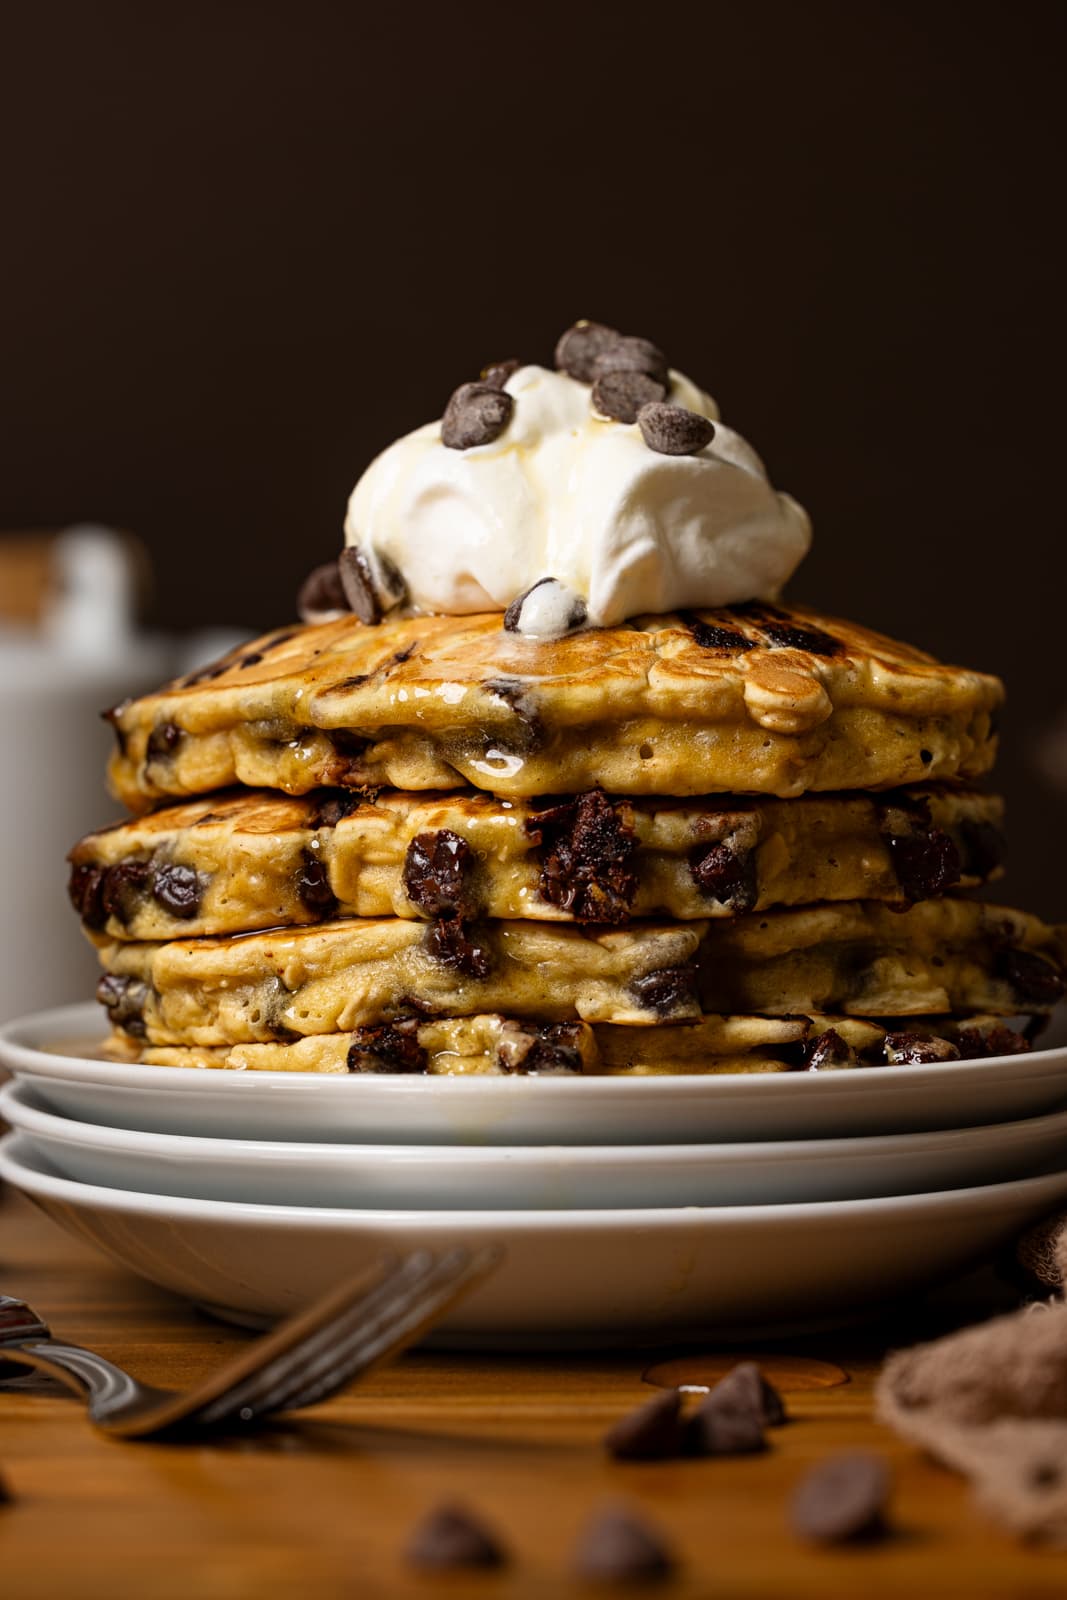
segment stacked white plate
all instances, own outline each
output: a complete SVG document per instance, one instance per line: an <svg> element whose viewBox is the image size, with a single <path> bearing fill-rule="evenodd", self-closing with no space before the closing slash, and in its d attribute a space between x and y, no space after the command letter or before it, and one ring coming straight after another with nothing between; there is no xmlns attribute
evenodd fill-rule
<svg viewBox="0 0 1067 1600"><path fill-rule="evenodd" d="M0 1116L13 1127L0 1149L0 1173L61 1223L147 1278L224 1315L255 1322L285 1313L371 1258L420 1244L501 1243L505 1261L494 1277L453 1312L444 1334L464 1343L613 1342L776 1331L871 1316L881 1307L974 1265L1067 1198L1067 1046L981 1061L776 1075L647 1078L343 1076L195 1071L110 1062L97 1054L104 1030L95 1006L77 1006L29 1017L0 1031L0 1062L15 1076L0 1096Z"/></svg>

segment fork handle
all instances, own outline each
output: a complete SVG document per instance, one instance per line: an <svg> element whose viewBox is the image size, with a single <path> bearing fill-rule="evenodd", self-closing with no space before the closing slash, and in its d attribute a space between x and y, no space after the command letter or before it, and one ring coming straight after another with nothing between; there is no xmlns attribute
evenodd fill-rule
<svg viewBox="0 0 1067 1600"><path fill-rule="evenodd" d="M107 1400L115 1404L140 1389L127 1374L94 1352L49 1339L30 1339L17 1342L0 1342L0 1364L12 1363L45 1373L60 1382L80 1398L95 1401Z"/></svg>

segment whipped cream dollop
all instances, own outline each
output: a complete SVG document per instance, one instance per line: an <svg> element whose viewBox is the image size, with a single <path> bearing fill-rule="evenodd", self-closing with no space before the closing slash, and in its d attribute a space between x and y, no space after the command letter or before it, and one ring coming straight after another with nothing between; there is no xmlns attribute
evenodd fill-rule
<svg viewBox="0 0 1067 1600"><path fill-rule="evenodd" d="M440 421L427 424L390 445L363 474L348 500L345 541L359 550L384 590L401 574L410 603L426 611L461 614L510 609L508 625L535 636L554 637L581 622L608 627L640 614L774 598L810 547L809 517L793 499L774 490L755 451L720 419L714 401L680 372L671 371L668 401L715 423L710 442L692 454L665 454L649 446L640 426L597 415L588 385L561 371L526 364L513 372L502 387L513 402L506 426L490 442L459 450L443 444Z"/></svg>

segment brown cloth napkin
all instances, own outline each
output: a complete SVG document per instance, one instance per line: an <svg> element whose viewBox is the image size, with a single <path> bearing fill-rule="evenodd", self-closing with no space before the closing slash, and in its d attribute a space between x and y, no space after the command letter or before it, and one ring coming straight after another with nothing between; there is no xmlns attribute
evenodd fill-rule
<svg viewBox="0 0 1067 1600"><path fill-rule="evenodd" d="M1053 1297L938 1340L890 1356L876 1384L876 1408L881 1421L970 1479L980 1502L989 1513L1023 1537L1067 1543L1067 1303L1062 1292L1067 1278L1067 1213L1060 1212L1022 1238L1015 1257L1045 1288L1056 1287Z"/></svg>

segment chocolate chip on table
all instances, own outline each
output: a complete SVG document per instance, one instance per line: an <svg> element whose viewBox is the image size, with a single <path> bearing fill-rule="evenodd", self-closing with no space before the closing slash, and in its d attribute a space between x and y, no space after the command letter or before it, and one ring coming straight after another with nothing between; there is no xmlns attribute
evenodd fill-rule
<svg viewBox="0 0 1067 1600"><path fill-rule="evenodd" d="M736 1364L710 1391L703 1405L750 1412L767 1427L780 1426L788 1419L783 1399L777 1390L764 1376L756 1362L747 1361Z"/></svg>
<svg viewBox="0 0 1067 1600"><path fill-rule="evenodd" d="M325 918L333 916L337 908L337 901L331 886L327 863L310 849L304 849L301 854L301 859L295 875L295 891L302 905L315 916Z"/></svg>
<svg viewBox="0 0 1067 1600"><path fill-rule="evenodd" d="M307 576L299 589L297 599L297 613L301 621L310 624L320 622L333 613L345 613L352 610L342 586L338 560L334 559L315 567Z"/></svg>
<svg viewBox="0 0 1067 1600"><path fill-rule="evenodd" d="M715 431L714 424L706 417L681 407L662 402L652 402L643 406L638 413L637 421L646 445L654 452L673 456L696 455L712 441Z"/></svg>
<svg viewBox="0 0 1067 1600"><path fill-rule="evenodd" d="M657 1529L625 1507L608 1507L594 1516L581 1532L572 1557L573 1571L581 1579L607 1583L633 1583L665 1578L675 1567L674 1555Z"/></svg>
<svg viewBox="0 0 1067 1600"><path fill-rule="evenodd" d="M617 923L628 921L638 879L628 862L638 846L631 805L625 801L612 802L599 790L590 790L561 805L535 813L527 823L527 832L544 841L539 886L542 899L569 912L578 920Z"/></svg>
<svg viewBox="0 0 1067 1600"><path fill-rule="evenodd" d="M406 894L414 905L431 917L449 916L470 917L476 909L469 891L469 879L474 863L474 854L468 842L451 830L443 829L417 834L408 845L403 872L403 883Z"/></svg>
<svg viewBox="0 0 1067 1600"><path fill-rule="evenodd" d="M666 357L660 349L648 339L632 336L620 336L599 352L593 363L593 377L598 379L611 373L624 372L634 372L646 375L656 380L666 388L669 381L669 369Z"/></svg>
<svg viewBox="0 0 1067 1600"><path fill-rule="evenodd" d="M519 369L521 364L519 360L514 358L510 358L506 360L490 364L481 373L480 380L483 385L496 389L502 389L510 377Z"/></svg>
<svg viewBox="0 0 1067 1600"><path fill-rule="evenodd" d="M148 761L165 760L173 756L183 736L183 730L173 721L166 721L157 725L152 731L147 742L146 753Z"/></svg>
<svg viewBox="0 0 1067 1600"><path fill-rule="evenodd" d="M427 947L432 957L446 967L456 970L469 977L479 979L487 977L491 969L490 951L472 937L468 924L458 916L438 918L430 927L427 938Z"/></svg>
<svg viewBox="0 0 1067 1600"><path fill-rule="evenodd" d="M151 893L156 902L173 917L180 920L189 920L196 916L200 908L202 896L202 884L199 874L190 867L175 863L164 863L154 868L151 877Z"/></svg>
<svg viewBox="0 0 1067 1600"><path fill-rule="evenodd" d="M643 405L663 400L666 394L665 384L641 371L620 370L606 373L594 382L591 401L594 412L603 417L627 424L636 422L638 413Z"/></svg>
<svg viewBox="0 0 1067 1600"><path fill-rule="evenodd" d="M737 913L747 912L755 906L758 890L755 857L751 850L739 850L724 841L704 849L699 847L691 856L689 866L691 879L703 895Z"/></svg>
<svg viewBox="0 0 1067 1600"><path fill-rule="evenodd" d="M996 963L998 975L1008 982L1021 1003L1021 1008L1051 1006L1064 995L1064 978L1059 968L1043 956L1021 947L1008 946L1001 953Z"/></svg>
<svg viewBox="0 0 1067 1600"><path fill-rule="evenodd" d="M642 1404L615 1422L603 1437L604 1447L610 1455L621 1460L671 1459L683 1455L684 1427L682 1412L682 1394L676 1389L667 1389Z"/></svg>
<svg viewBox="0 0 1067 1600"><path fill-rule="evenodd" d="M685 1011L692 1012L697 1008L695 968L689 965L660 969L643 975L633 980L630 985L630 992L643 1008L664 1015Z"/></svg>
<svg viewBox="0 0 1067 1600"><path fill-rule="evenodd" d="M405 1019L399 1022L365 1026L354 1030L346 1060L347 1071L351 1073L390 1073L425 1074L428 1068L428 1054L418 1041L418 1022L414 1019Z"/></svg>
<svg viewBox="0 0 1067 1600"><path fill-rule="evenodd" d="M920 1065L959 1059L960 1052L954 1043L923 1030L902 1030L887 1033L884 1042L885 1059L888 1064Z"/></svg>
<svg viewBox="0 0 1067 1600"><path fill-rule="evenodd" d="M879 1537L886 1532L886 1513L891 1490L891 1474L883 1457L863 1451L837 1453L813 1468L801 1481L791 1499L790 1518L794 1531L804 1538L819 1543L840 1543Z"/></svg>
<svg viewBox="0 0 1067 1600"><path fill-rule="evenodd" d="M767 1449L763 1427L756 1412L717 1406L710 1402L710 1395L688 1419L686 1430L687 1453L698 1456L730 1456L760 1453Z"/></svg>
<svg viewBox="0 0 1067 1600"><path fill-rule="evenodd" d="M817 1037L806 1050L803 1063L804 1069L809 1071L838 1070L853 1068L859 1065L859 1055L835 1028L826 1030Z"/></svg>
<svg viewBox="0 0 1067 1600"><path fill-rule="evenodd" d="M454 1503L445 1503L430 1513L419 1523L406 1547L406 1559L409 1565L425 1571L438 1571L497 1568L505 1564L506 1554L500 1542L481 1520L465 1507Z"/></svg>
<svg viewBox="0 0 1067 1600"><path fill-rule="evenodd" d="M612 344L617 343L621 336L616 330L605 325L589 321L579 321L564 333L557 342L554 359L556 367L581 382L592 383L595 377L594 366L597 357Z"/></svg>
<svg viewBox="0 0 1067 1600"><path fill-rule="evenodd" d="M488 444L497 438L508 425L514 410L514 399L506 391L486 383L466 383L456 389L447 404L442 421L441 442L450 449L464 450Z"/></svg>
<svg viewBox="0 0 1067 1600"><path fill-rule="evenodd" d="M338 559L339 578L348 607L365 625L373 626L381 621L383 611L369 562L364 551L358 545L348 545Z"/></svg>

